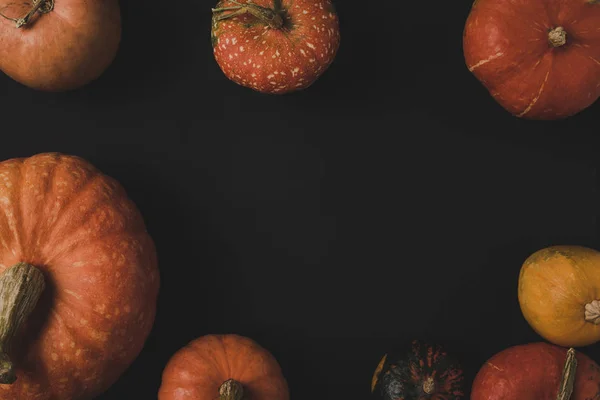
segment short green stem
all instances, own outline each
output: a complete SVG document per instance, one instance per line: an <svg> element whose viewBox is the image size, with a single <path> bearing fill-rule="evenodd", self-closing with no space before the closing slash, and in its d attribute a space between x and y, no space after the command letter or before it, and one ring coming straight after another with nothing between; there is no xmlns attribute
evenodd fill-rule
<svg viewBox="0 0 600 400"><path fill-rule="evenodd" d="M34 309L45 287L44 277L40 270L27 263L19 263L4 271L0 278L0 384L10 384L16 382L16 367L10 357L11 345L21 326Z"/></svg>
<svg viewBox="0 0 600 400"><path fill-rule="evenodd" d="M570 348L567 353L567 358L564 366L558 393L556 399L557 400L569 400L573 392L577 368L577 364L576 353L574 349Z"/></svg>

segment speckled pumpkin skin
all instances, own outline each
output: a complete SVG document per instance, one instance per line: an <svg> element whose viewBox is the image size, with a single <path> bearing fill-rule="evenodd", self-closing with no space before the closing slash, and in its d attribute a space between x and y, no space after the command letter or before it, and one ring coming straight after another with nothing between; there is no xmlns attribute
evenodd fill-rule
<svg viewBox="0 0 600 400"><path fill-rule="evenodd" d="M22 329L21 340L15 344L11 355L18 365L17 380L13 385L0 385L0 400L30 399L43 400L92 399L112 385L137 356L141 350L154 321L159 282L155 249L141 216L120 185L80 158L56 154L42 154L24 159L13 159L0 163L0 272L21 261L31 263L45 274L46 288L33 313Z"/></svg>
<svg viewBox="0 0 600 400"><path fill-rule="evenodd" d="M375 400L458 400L464 398L464 378L462 368L457 361L448 356L441 346L415 340L407 348L399 349L385 355L377 367L373 376L371 389L372 393L371 398ZM426 393L423 389L424 385L431 377L436 389L431 393Z"/></svg>
<svg viewBox="0 0 600 400"><path fill-rule="evenodd" d="M308 88L327 70L336 57L340 42L339 20L333 4L331 0L282 0L284 27L280 29L273 29L253 16L248 15L217 21L213 17L212 40L215 59L226 76L235 83L263 93L274 94L284 94ZM253 4L273 9L275 0L254 0ZM215 8L230 7L237 5L228 0L219 1Z"/></svg>

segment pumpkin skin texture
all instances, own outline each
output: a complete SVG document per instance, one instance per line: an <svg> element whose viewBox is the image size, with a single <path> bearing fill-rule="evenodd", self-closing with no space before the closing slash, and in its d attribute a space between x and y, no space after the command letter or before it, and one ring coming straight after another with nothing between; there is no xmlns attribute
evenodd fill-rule
<svg viewBox="0 0 600 400"><path fill-rule="evenodd" d="M194 340L172 356L164 370L157 400L289 400L288 385L276 360L271 353L251 339L230 333L229 335L207 335ZM227 393L223 390L224 384L233 380L244 389Z"/></svg>
<svg viewBox="0 0 600 400"><path fill-rule="evenodd" d="M35 308L20 328L9 354L16 367L16 382L0 385L0 399L78 400L94 398L111 386L139 354L153 325L159 284L155 247L145 228L141 215L118 182L104 175L89 163L78 157L47 153L28 158L8 160L0 163L0 273L7 274L13 265L23 262L35 266L43 275L46 286ZM0 317L0 324L3 328L6 322Z"/></svg>
<svg viewBox="0 0 600 400"><path fill-rule="evenodd" d="M33 89L57 92L76 89L85 85L99 77L109 67L116 55L121 37L121 19L119 6L117 0L43 0L47 4L54 1L53 10L44 14L36 13L27 25L17 29L15 22L0 16L0 69L11 78ZM10 18L17 19L27 14L32 8L31 0L27 2L16 2L12 0L0 0L0 12Z"/></svg>
<svg viewBox="0 0 600 400"><path fill-rule="evenodd" d="M238 84L262 93L273 94L283 94L305 89L312 85L329 67L335 58L340 44L339 20L333 4L331 0L256 0L252 2L250 11L266 13L266 17L261 18L248 13L232 17L233 13L242 12L234 8L249 7L245 0L239 3L229 0L221 0L213 11L212 41L215 59L227 78ZM278 7L282 8L280 12L274 12ZM264 9L255 9L256 5ZM226 10L232 6L235 10ZM279 23L268 22L274 20Z"/></svg>
<svg viewBox="0 0 600 400"><path fill-rule="evenodd" d="M498 103L515 116L531 119L544 120L562 119L582 111L596 101L600 95L600 18L600 2L593 0L476 0L466 22L463 40L464 57L469 70L481 81Z"/></svg>
<svg viewBox="0 0 600 400"><path fill-rule="evenodd" d="M567 349L546 343L533 343L509 348L495 355L484 364L477 374L473 383L470 400L556 400L564 397L557 397L567 356ZM569 400L587 400L600 398L600 368L595 362L585 355L577 352L575 356L577 363L574 382L574 389Z"/></svg>
<svg viewBox="0 0 600 400"><path fill-rule="evenodd" d="M598 342L600 338L600 252L580 246L552 246L538 251L527 258L521 268L518 285L518 298L523 315L533 329L545 339L555 344L566 347L578 347L585 346Z"/></svg>
<svg viewBox="0 0 600 400"><path fill-rule="evenodd" d="M387 354L382 358L373 375L371 389L372 399L383 400L455 400L462 399L464 395L463 384L463 371L458 362L449 357L442 347L414 340L408 349L397 350Z"/></svg>

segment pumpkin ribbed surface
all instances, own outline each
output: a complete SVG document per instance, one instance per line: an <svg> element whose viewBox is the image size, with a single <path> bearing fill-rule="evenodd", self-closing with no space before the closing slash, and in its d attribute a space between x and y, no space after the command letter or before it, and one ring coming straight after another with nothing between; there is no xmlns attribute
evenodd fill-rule
<svg viewBox="0 0 600 400"><path fill-rule="evenodd" d="M45 277L46 287L34 311L22 327L10 356L18 366L16 383L0 386L0 399L89 399L106 390L132 362L141 350L154 321L159 278L154 244L147 232L141 216L120 185L80 158L56 154L41 154L30 158L10 160L0 163L0 273L18 262L26 262L40 269Z"/></svg>

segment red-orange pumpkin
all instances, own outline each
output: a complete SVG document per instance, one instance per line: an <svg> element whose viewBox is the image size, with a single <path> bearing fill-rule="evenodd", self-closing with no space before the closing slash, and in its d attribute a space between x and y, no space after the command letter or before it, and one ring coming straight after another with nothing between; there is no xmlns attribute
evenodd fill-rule
<svg viewBox="0 0 600 400"><path fill-rule="evenodd" d="M100 76L112 62L117 52L121 37L121 20L118 0L28 0L22 1L0 0L0 12L4 17L0 16L0 69L15 80L34 89L50 91L63 91L77 88L86 84ZM23 26L24 16L32 16Z"/></svg>
<svg viewBox="0 0 600 400"><path fill-rule="evenodd" d="M284 94L306 89L315 83L328 69L335 59L341 42L339 18L332 0L219 0L213 11L213 25L211 35L215 59L223 72L231 81L259 92L270 94Z"/></svg>
<svg viewBox="0 0 600 400"><path fill-rule="evenodd" d="M236 335L208 335L196 339L180 350L170 359L163 373L162 382L158 395L158 400L289 400L288 386L278 363L271 353L251 339Z"/></svg>
<svg viewBox="0 0 600 400"><path fill-rule="evenodd" d="M485 86L499 103L514 115L532 119L556 119L571 116L588 107L600 97L600 0L477 0L473 5L464 30L464 54L468 68Z"/></svg>
<svg viewBox="0 0 600 400"><path fill-rule="evenodd" d="M592 360L583 353L546 343L541 342L511 347L495 355L484 364L475 378L471 393L471 400L591 400L600 398L600 367Z"/></svg>
<svg viewBox="0 0 600 400"><path fill-rule="evenodd" d="M91 399L111 386L138 355L153 324L159 283L155 247L145 228L141 215L120 185L80 158L56 154L42 154L24 159L11 159L0 164L0 316L0 400L28 399L55 400ZM41 296L35 306L35 296L41 291Z"/></svg>

